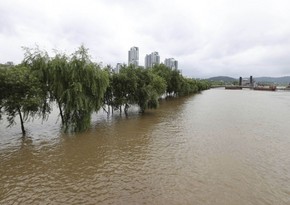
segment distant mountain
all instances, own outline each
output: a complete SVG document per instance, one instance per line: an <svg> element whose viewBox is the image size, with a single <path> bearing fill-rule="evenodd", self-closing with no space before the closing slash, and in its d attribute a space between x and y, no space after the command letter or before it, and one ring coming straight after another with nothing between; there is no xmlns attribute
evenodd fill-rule
<svg viewBox="0 0 290 205"><path fill-rule="evenodd" d="M254 77L254 80L257 82L265 82L279 84L289 84L290 82L290 76L284 76L282 77Z"/></svg>
<svg viewBox="0 0 290 205"><path fill-rule="evenodd" d="M213 77L206 79L209 81L211 81L222 82L220 81L225 82L231 82L239 80L231 77L225 76L215 76L217 77Z"/></svg>

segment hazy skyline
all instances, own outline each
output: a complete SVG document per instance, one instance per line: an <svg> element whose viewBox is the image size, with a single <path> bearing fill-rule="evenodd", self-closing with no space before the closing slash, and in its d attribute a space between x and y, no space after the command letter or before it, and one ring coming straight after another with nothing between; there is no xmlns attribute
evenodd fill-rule
<svg viewBox="0 0 290 205"><path fill-rule="evenodd" d="M242 76L281 76L290 75L290 1L286 0L194 0L190 1L182 0L164 1L142 0L138 1L128 0L84 0L80 1L56 0L1 0L0 5L0 63L5 63L9 60L19 64L23 58L22 46L34 48L36 44L41 48L46 50L53 55L52 49L56 49L70 54L83 44L87 47L94 61L115 66L118 62L127 64L128 50L133 46L139 47L139 64L144 65L145 55L154 51L158 51L162 62L167 58L175 58L178 62L183 75L191 77L209 77L223 75L235 77Z"/></svg>

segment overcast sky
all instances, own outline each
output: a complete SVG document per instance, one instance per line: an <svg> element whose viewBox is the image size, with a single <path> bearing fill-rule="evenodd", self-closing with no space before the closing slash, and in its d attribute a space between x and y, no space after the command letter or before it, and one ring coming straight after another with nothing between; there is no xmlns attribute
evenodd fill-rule
<svg viewBox="0 0 290 205"><path fill-rule="evenodd" d="M94 61L114 66L119 62L127 64L128 50L133 46L139 47L140 65L144 65L144 56L154 51L159 51L162 63L165 58L172 57L179 61L179 67L185 76L202 78L221 75L236 77L261 76L279 76L290 75L290 0L285 0L0 0L0 63L5 63L9 60L19 64L23 58L22 46L33 47L37 44L41 48L46 50L53 55L52 50L56 49L70 54L83 44L87 47Z"/></svg>

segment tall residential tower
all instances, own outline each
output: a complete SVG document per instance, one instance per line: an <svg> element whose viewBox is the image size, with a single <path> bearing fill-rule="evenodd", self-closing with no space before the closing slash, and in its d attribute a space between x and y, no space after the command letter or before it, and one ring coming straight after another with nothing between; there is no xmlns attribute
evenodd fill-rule
<svg viewBox="0 0 290 205"><path fill-rule="evenodd" d="M133 65L138 66L139 64L139 48L137 47L131 47L129 51L128 52L128 65Z"/></svg>
<svg viewBox="0 0 290 205"><path fill-rule="evenodd" d="M173 58L166 58L164 62L165 66L166 66L172 69L178 69L178 61Z"/></svg>
<svg viewBox="0 0 290 205"><path fill-rule="evenodd" d="M160 63L160 57L158 53L159 52L154 51L156 52L152 52L151 54L147 54L145 58L145 68L149 68L154 66L155 65L161 64Z"/></svg>

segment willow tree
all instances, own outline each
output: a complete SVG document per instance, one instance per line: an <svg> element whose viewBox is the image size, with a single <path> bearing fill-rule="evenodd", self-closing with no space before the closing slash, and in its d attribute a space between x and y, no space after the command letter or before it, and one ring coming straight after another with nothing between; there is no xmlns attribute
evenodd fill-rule
<svg viewBox="0 0 290 205"><path fill-rule="evenodd" d="M33 72L40 82L40 86L42 102L41 104L42 114L43 118L47 117L50 112L51 108L48 100L49 98L49 88L50 84L49 80L50 72L48 65L48 63L50 59L48 53L45 51L40 50L38 46L35 48L31 48L23 47L24 51L24 60L23 60L21 65L26 67L30 69Z"/></svg>
<svg viewBox="0 0 290 205"><path fill-rule="evenodd" d="M198 88L195 81L193 79L187 78L182 77L181 80L181 84L179 92L178 90L178 95L181 96L197 93L198 92Z"/></svg>
<svg viewBox="0 0 290 205"><path fill-rule="evenodd" d="M105 108L103 108L107 113L109 116L111 107L112 109L112 115L113 113L114 107L114 103L113 86L113 76L117 74L112 72L110 67L108 66L106 67L105 67L104 71L108 73L107 74L109 77L109 84L104 95L104 105L107 105L108 109L107 111Z"/></svg>
<svg viewBox="0 0 290 205"><path fill-rule="evenodd" d="M68 64L65 76L62 81L63 85L63 92L61 96L61 100L63 111L64 124L67 129L71 128L75 131L80 131L84 130L88 128L90 124L91 116L92 112L99 110L103 102L104 93L109 84L109 80L108 73L102 70L98 64L92 62L88 54L88 50L82 45L72 56Z"/></svg>
<svg viewBox="0 0 290 205"><path fill-rule="evenodd" d="M163 64L158 64L154 65L152 69L154 73L161 77L165 80L166 84L166 93L164 94L169 95L172 93L173 93L174 88L171 81L172 69L168 67Z"/></svg>
<svg viewBox="0 0 290 205"><path fill-rule="evenodd" d="M50 59L49 64L48 62L49 72L49 82L50 100L52 101L56 101L56 103L59 109L59 113L61 118L62 124L65 124L64 116L63 111L64 104L63 99L63 94L66 89L68 89L70 81L69 68L69 58L64 54L56 54L56 56Z"/></svg>
<svg viewBox="0 0 290 205"><path fill-rule="evenodd" d="M40 112L40 108L42 101L42 95L41 84L39 80L29 68L21 66L17 66L15 67L1 69L0 76L0 106L1 110L7 117L9 124L8 126L12 126L16 123L15 119L18 115L19 117L21 129L24 136L26 132L24 126L24 122L31 117L33 117Z"/></svg>
<svg viewBox="0 0 290 205"><path fill-rule="evenodd" d="M198 92L199 91L205 90L210 88L211 86L210 82L206 80L197 80L191 79L194 81L195 81L198 88Z"/></svg>
<svg viewBox="0 0 290 205"><path fill-rule="evenodd" d="M139 105L141 113L144 113L146 109L158 108L159 103L158 99L159 101L160 96L164 94L166 90L166 83L164 79L156 74L151 69L147 69L137 68L136 70L137 80L138 78L137 84L137 88L134 96L135 98L135 102Z"/></svg>
<svg viewBox="0 0 290 205"><path fill-rule="evenodd" d="M137 80L136 69L132 66L128 66L130 67L123 66L120 70L118 74L114 74L112 80L112 89L114 97L114 101L113 103L116 108L120 109L120 114L121 112L121 108L124 104L125 106L125 114L129 104L134 104L135 102L135 95L137 88L137 84L138 78Z"/></svg>

